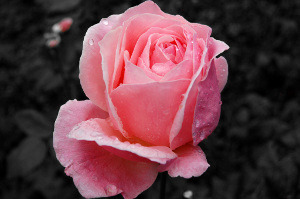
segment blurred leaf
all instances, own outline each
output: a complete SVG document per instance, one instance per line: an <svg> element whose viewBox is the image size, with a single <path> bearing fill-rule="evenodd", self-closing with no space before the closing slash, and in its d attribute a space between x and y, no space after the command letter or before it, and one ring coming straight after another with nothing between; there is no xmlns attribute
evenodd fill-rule
<svg viewBox="0 0 300 199"><path fill-rule="evenodd" d="M53 129L52 128L52 123L40 113L32 109L27 109L29 110L23 110L19 112L15 115L15 118L16 122L20 129L21 129L27 134L31 136L40 137L44 138L50 136Z"/></svg>
<svg viewBox="0 0 300 199"><path fill-rule="evenodd" d="M39 77L36 86L37 89L42 89L46 91L48 91L57 88L62 85L63 82L61 76L57 74L54 74L52 70L46 69L48 70L41 71L41 74L40 72Z"/></svg>
<svg viewBox="0 0 300 199"><path fill-rule="evenodd" d="M8 170L7 177L9 178L19 176L25 176L42 163L46 155L46 147L45 143L41 141L42 140L36 138L30 137L31 138L27 138L21 142L19 146L18 146L13 150L11 152L8 156L7 161L7 166Z"/></svg>
<svg viewBox="0 0 300 199"><path fill-rule="evenodd" d="M80 0L37 0L37 2L43 6L45 8L51 12L61 12L61 11L65 12L71 9L72 9L77 6L80 2Z"/></svg>

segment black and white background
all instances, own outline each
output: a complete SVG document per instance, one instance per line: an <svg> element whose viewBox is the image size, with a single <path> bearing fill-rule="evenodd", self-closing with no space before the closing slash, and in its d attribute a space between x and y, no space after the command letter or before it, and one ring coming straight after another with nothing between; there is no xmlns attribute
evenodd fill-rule
<svg viewBox="0 0 300 199"><path fill-rule="evenodd" d="M220 122L213 134L200 144L207 157L210 167L201 177L189 179L167 177L166 198L175 199L183 198L183 193L187 190L193 191L193 199L300 199L300 0L187 0L154 0L167 13L183 15L189 21L205 24L213 28L212 36L227 43L231 48L224 53L229 65L229 80L221 95L223 103ZM0 159L0 199L73 199L82 198L73 184L72 179L64 174L64 169L56 160L52 145L53 125L60 106L70 99L82 100L86 98L80 86L78 75L78 65L84 35L87 29L104 17L121 12L142 2L140 0L8 0L0 0ZM61 42L57 48L51 49L45 46L44 33L49 32L52 25L65 17L72 17L74 22L70 30L62 35ZM153 186L138 197L148 199L159 198L160 176Z"/></svg>

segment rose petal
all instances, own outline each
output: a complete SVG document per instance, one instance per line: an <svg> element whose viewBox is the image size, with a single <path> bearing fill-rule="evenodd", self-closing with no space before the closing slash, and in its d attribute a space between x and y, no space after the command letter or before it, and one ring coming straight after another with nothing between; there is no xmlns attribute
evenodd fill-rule
<svg viewBox="0 0 300 199"><path fill-rule="evenodd" d="M230 49L229 48L229 46L225 43L222 41L217 40L211 37L208 40L208 53L207 53L209 60L211 60L218 55L226 50Z"/></svg>
<svg viewBox="0 0 300 199"><path fill-rule="evenodd" d="M120 40L122 27L119 27L107 33L104 37L99 43L100 49L100 53L102 57L102 63L103 79L106 86L106 89L109 94L112 89L112 82L113 76L115 69L114 70L116 56L116 52L118 44L118 42L119 38Z"/></svg>
<svg viewBox="0 0 300 199"><path fill-rule="evenodd" d="M114 66L114 70L113 74L111 78L112 85L112 89L117 87L120 83L121 76L122 74L124 59L123 57L125 50L129 52L129 54L131 54L137 41L140 36L141 35L149 29L155 22L159 21L162 17L162 16L151 14L142 14L133 17L128 20L124 22L122 29L121 38L118 42L117 46L116 51L110 51L110 53L112 53L116 54Z"/></svg>
<svg viewBox="0 0 300 199"><path fill-rule="evenodd" d="M86 198L105 197L116 195L120 193L126 198L134 198L152 185L156 178L157 174L157 163L150 163L130 161L117 156L101 147L94 142L83 141L79 141L75 139L68 138L67 135L76 124L91 118L103 118L107 117L107 113L103 111L89 101L79 101L70 101L61 107L55 125L53 145L58 159L64 167L66 167L65 173L72 177L76 186L81 194Z"/></svg>
<svg viewBox="0 0 300 199"><path fill-rule="evenodd" d="M103 80L102 67L101 61L102 61L100 53L100 46L99 48L98 43L109 30L103 29L103 23L99 23L89 28L84 38L82 55L81 55L79 67L80 67L80 72L79 76L82 87L85 93L90 100L98 106L104 110L107 110L105 99L105 85Z"/></svg>
<svg viewBox="0 0 300 199"><path fill-rule="evenodd" d="M162 81L172 81L182 79L189 79L192 77L193 73L193 62L190 60L185 60L177 64L177 66L167 72L165 76L160 80Z"/></svg>
<svg viewBox="0 0 300 199"><path fill-rule="evenodd" d="M220 117L221 105L221 101L220 94L214 61L210 68L208 75L204 81L199 82L198 87L198 93L196 105L195 109L194 118L192 129L193 140L193 144L196 145L203 140L209 135L210 135L217 125Z"/></svg>
<svg viewBox="0 0 300 199"><path fill-rule="evenodd" d="M148 77L143 69L133 64L126 58L125 59L125 68L123 84L136 84L145 83L154 82L154 80Z"/></svg>
<svg viewBox="0 0 300 199"><path fill-rule="evenodd" d="M134 64L136 64L138 59L139 56L140 58L141 53L145 47L148 41L148 40L152 34L154 34L158 36L154 39L157 39L160 33L160 35L166 34L171 35L178 37L180 36L175 32L174 31L161 28L157 27L151 27L144 33L140 36L135 46L131 56L130 61Z"/></svg>
<svg viewBox="0 0 300 199"><path fill-rule="evenodd" d="M75 125L83 121L87 120L91 118L107 118L108 114L95 105L89 100L81 101L74 100L72 101L68 101L65 105L61 106L59 113L55 122L54 132L53 139L53 145L56 152L57 159L61 162L62 165L66 167L70 164L68 156L69 154L69 147L76 144L73 140L67 139L66 135L72 130Z"/></svg>
<svg viewBox="0 0 300 199"><path fill-rule="evenodd" d="M167 164L159 166L159 172L168 171L168 173L171 177L175 177L180 176L186 178L197 177L201 175L206 171L209 166L206 159L205 155L199 146L193 146L189 144L183 146L178 148L174 151L178 156L178 157L168 162Z"/></svg>
<svg viewBox="0 0 300 199"><path fill-rule="evenodd" d="M226 59L223 57L219 57L214 59L216 70L217 80L218 78L220 92L222 91L225 86L227 82L228 74L228 65Z"/></svg>
<svg viewBox="0 0 300 199"><path fill-rule="evenodd" d="M169 134L173 119L181 101L181 96L186 90L191 80L176 80L178 81L166 82L156 82L144 84L126 85L122 85L115 89L111 94L112 101L117 110L117 112L122 121L124 130L129 133L129 135L137 137L145 141L155 145L169 146Z"/></svg>
<svg viewBox="0 0 300 199"><path fill-rule="evenodd" d="M92 119L90 120L81 122L81 123L74 127L72 131L67 135L71 138L79 140L94 141L100 146L108 146L118 150L114 150L118 155L125 159L134 160L141 160L145 158L157 163L164 164L168 161L177 157L175 153L167 147L161 146L143 146L139 143L131 143L126 139L117 131L112 128L107 122L106 120L100 119ZM123 153L128 152L130 153Z"/></svg>
<svg viewBox="0 0 300 199"><path fill-rule="evenodd" d="M171 129L170 138L171 143L170 145L172 150L192 140L192 131L191 127L194 119L194 108L196 104L198 85L200 81L205 79L210 69L213 59L220 53L229 48L224 42L219 41L209 37L208 42L208 47L204 49L201 58L200 65L193 77L182 102L180 106L182 108L178 110Z"/></svg>
<svg viewBox="0 0 300 199"><path fill-rule="evenodd" d="M174 119L170 133L170 145L171 149L176 149L176 148L185 144L191 141L192 141L192 127L194 112L194 108L196 104L197 92L197 85L201 79L203 77L199 74L201 74L201 70L205 64L205 59L207 51L207 48L205 48L202 56L201 57L200 66L196 73L193 76L190 84L188 88L180 105L180 107Z"/></svg>

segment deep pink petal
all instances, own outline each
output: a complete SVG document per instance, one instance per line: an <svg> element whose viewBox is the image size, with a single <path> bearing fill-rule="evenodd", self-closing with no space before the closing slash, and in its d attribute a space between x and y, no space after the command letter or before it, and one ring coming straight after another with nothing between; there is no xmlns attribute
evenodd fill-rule
<svg viewBox="0 0 300 199"><path fill-rule="evenodd" d="M196 145L201 141L211 134L216 127L219 121L221 106L220 90L219 89L215 66L214 61L209 70L209 72L205 80L199 82L198 87L198 93L196 105L195 109L193 125L192 130L193 140L193 144Z"/></svg>
<svg viewBox="0 0 300 199"><path fill-rule="evenodd" d="M190 84L179 107L179 109L174 119L170 133L170 145L171 149L175 149L191 141L192 141L192 126L194 115L194 111L196 103L197 93L198 95L198 89L197 85L201 80L203 78L201 74L201 69L204 67L207 50L208 49L204 49L203 55L201 57L199 69L197 71L193 76Z"/></svg>
<svg viewBox="0 0 300 199"><path fill-rule="evenodd" d="M178 157L168 162L167 164L159 166L159 172L168 171L168 173L171 177L175 177L180 176L186 178L197 177L201 175L206 171L209 166L206 159L205 155L199 146L193 146L189 144L187 144L177 149L174 151L178 156Z"/></svg>
<svg viewBox="0 0 300 199"><path fill-rule="evenodd" d="M74 126L83 121L93 118L103 118L107 117L107 113L103 111L89 101L70 101L61 107L55 125L53 145L58 159L65 168L66 166L65 173L73 178L74 182L80 193L86 198L105 197L116 195L120 193L126 198L134 198L152 185L156 178L157 174L157 163L151 163L130 161L115 155L94 142L88 141L81 141L67 137L67 134L72 130Z"/></svg>
<svg viewBox="0 0 300 199"><path fill-rule="evenodd" d="M178 80L171 82L156 82L144 84L128 85L121 85L111 93L111 99L123 124L124 129L129 135L137 137L145 141L155 145L169 146L169 134L172 123L181 101L181 96L186 90L191 80Z"/></svg>
<svg viewBox="0 0 300 199"><path fill-rule="evenodd" d="M191 127L193 123L194 117L194 108L196 105L196 101L198 93L198 85L200 81L204 80L207 76L213 61L216 56L220 53L229 48L224 42L219 41L209 37L208 42L208 47L204 49L201 58L200 65L197 70L192 79L188 89L184 96L184 98L177 113L172 126L170 134L171 148L174 149L192 140L192 129Z"/></svg>
<svg viewBox="0 0 300 199"><path fill-rule="evenodd" d="M99 119L95 118L97 119L93 119L86 121L82 122L73 128L73 129L68 135L68 137L73 138L79 140L94 141L100 146L107 146L116 149L113 152L125 159L140 161L143 159L148 159L152 161L157 163L164 164L168 161L177 157L175 153L167 147L161 146L144 146L139 143L131 143L118 132L111 127L105 119Z"/></svg>
<svg viewBox="0 0 300 199"><path fill-rule="evenodd" d="M216 73L219 84L219 88L220 92L222 91L225 86L227 82L228 74L228 66L227 62L225 58L221 56L222 57L216 58L214 60L216 69Z"/></svg>

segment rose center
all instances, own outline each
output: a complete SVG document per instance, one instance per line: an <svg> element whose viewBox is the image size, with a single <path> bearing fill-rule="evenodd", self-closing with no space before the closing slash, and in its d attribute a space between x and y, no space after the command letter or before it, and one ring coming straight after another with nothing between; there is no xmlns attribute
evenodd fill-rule
<svg viewBox="0 0 300 199"><path fill-rule="evenodd" d="M185 50L181 43L175 39L171 37L167 37L169 38L161 38L161 40L158 40L154 46L150 60L151 60L151 70L158 75L163 76L174 67L183 60L183 55Z"/></svg>

